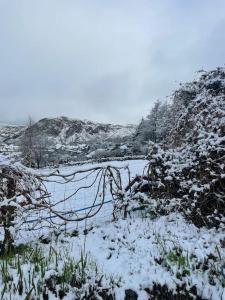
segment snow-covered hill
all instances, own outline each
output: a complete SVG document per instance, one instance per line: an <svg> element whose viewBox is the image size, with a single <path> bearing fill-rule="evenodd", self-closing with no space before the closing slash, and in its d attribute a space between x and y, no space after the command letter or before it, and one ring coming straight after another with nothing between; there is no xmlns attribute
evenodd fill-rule
<svg viewBox="0 0 225 300"><path fill-rule="evenodd" d="M122 125L106 124L91 122L93 121L74 119L70 119L66 117L59 117L57 118L45 118L40 120L32 125L33 131L40 133L50 139L53 144L60 144L64 145L81 143L85 143L90 141L94 141L102 139L107 140L122 139L127 137L133 134L135 130L135 125L128 125L124 126ZM6 125L0 125L0 143L13 144L18 144L21 138L26 130L26 126Z"/></svg>
<svg viewBox="0 0 225 300"><path fill-rule="evenodd" d="M66 117L60 117L58 118L46 118L42 119L33 125L33 128L38 131L45 135L55 143L60 143L65 145L70 144L85 143L91 141L95 141L101 139L107 140L118 139L124 138L134 133L135 127L134 125L122 126L123 125L106 124L91 122L93 121L74 119L70 119Z"/></svg>

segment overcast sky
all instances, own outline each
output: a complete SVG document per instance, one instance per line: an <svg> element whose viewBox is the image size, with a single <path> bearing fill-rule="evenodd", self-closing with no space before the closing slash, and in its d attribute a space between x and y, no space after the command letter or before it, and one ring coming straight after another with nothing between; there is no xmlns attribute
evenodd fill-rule
<svg viewBox="0 0 225 300"><path fill-rule="evenodd" d="M193 79L194 72L202 68L208 70L225 64L225 0L84 0L0 0L0 122L24 122L29 114L36 120L42 117L53 117L63 115L74 118L88 119L96 121L120 123L136 123L145 115L156 99L163 98L172 92L179 82Z"/></svg>

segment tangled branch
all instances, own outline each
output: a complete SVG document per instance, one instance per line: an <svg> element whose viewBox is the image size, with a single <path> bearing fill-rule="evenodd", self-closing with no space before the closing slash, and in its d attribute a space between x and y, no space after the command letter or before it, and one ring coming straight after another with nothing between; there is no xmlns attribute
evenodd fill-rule
<svg viewBox="0 0 225 300"><path fill-rule="evenodd" d="M63 173L57 170L48 174L38 174L20 165L0 165L0 224L4 229L4 236L3 247L5 251L9 251L13 244L14 239L12 229L16 226L26 223L31 215L43 212L43 216L39 218L39 223L45 219L52 225L62 224L62 222L75 222L82 221L86 219L94 217L101 209L105 202L107 188L109 191L112 199L123 199L123 191L121 175L121 168L109 165L107 166L100 166L78 170L68 173ZM72 211L63 211L59 208L60 204L70 201L81 191L91 188L96 185L97 186L88 210L83 215L77 215ZM73 185L72 192L61 199L52 200L51 195L46 187L47 183L67 184L69 183ZM90 183L86 185L86 179L91 179ZM76 185L82 183L79 187ZM45 218L50 215L51 217Z"/></svg>

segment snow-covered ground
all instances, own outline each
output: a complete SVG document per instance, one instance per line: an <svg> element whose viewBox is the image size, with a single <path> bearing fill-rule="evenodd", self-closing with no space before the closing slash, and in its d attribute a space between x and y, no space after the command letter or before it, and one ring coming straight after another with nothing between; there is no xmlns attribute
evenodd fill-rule
<svg viewBox="0 0 225 300"><path fill-rule="evenodd" d="M80 217L85 214L94 201L95 196L98 186L98 180L88 189L80 189L76 195L72 196L74 191L84 186L90 186L95 179L96 173L91 174L85 179L86 173L77 175L75 179L77 182L69 182L67 183L61 178L53 176L49 177L50 182L45 182L46 187L51 196L50 197L51 203L60 203L54 207L58 211L67 212L76 211L75 218ZM58 169L60 173L66 175L78 170L85 170L99 166L113 166L122 168L121 173L122 184L125 189L129 181L128 173L125 167L129 167L131 178L143 173L143 170L147 163L147 160L128 160L126 161L114 161L99 163L93 163L81 165L69 166L62 166ZM109 221L112 220L113 204L111 193L107 188L104 202L106 202L96 216L85 221L81 222L74 222L66 224L67 228L78 228L89 227L98 225L105 221ZM32 228L33 225L37 223L40 217L49 217L49 215L46 216L46 212L30 215L29 216L29 224L24 224L25 228ZM45 169L38 171L38 173L45 174L49 174L53 172L53 170L46 167ZM36 231L35 234L43 234L43 227L38 225L37 228L40 227L40 231ZM97 205L102 201L99 197L95 204ZM19 234L23 237L22 230ZM55 221L59 222L58 217ZM74 217L74 214L68 217ZM99 207L95 207L96 211ZM67 201L63 200L69 198Z"/></svg>
<svg viewBox="0 0 225 300"><path fill-rule="evenodd" d="M125 291L130 289L138 294L138 300L146 300L150 297L148 293L155 284L165 285L174 292L178 286L185 286L185 290L195 291L201 299L225 300L225 232L224 228L215 229L197 228L192 224L188 223L180 214L174 213L152 219L139 212L125 219L120 218L116 221L112 221L112 202L104 205L96 217L85 222L74 222L67 225L57 238L51 237L54 227L47 230L40 226L38 230L32 231L27 231L27 227L23 228L17 238L17 243L36 243L42 233L51 240L50 244L41 245L44 253L48 254L51 247L65 259L69 253L70 258L79 260L81 251L87 255L88 260L93 263L89 274L95 276L104 274L102 281L103 286L112 286L113 281L116 300L123 300L125 296ZM96 189L96 184L91 189L83 190L67 202L60 203L60 210L77 210L91 205L93 201L93 195ZM75 183L62 184L53 182L45 183L51 195L51 201L56 202L64 198L74 191L79 185L84 183L83 180ZM132 177L143 172L143 169L147 162L139 160L120 162L115 161L101 164L105 165L124 166L129 165ZM61 167L60 172L68 175L76 169L82 169L95 166L95 164L79 166ZM74 299L75 288L71 289L63 299ZM122 172L123 185L126 186L128 180L125 168ZM23 264L22 268L24 275L28 277L29 264ZM54 274L54 267L50 266L45 275ZM5 287L1 283L2 278L0 274L0 294ZM90 177L85 179L86 186L94 179ZM24 295L16 296L11 299L24 299ZM49 292L49 299L56 299L53 293ZM105 201L113 200L108 192ZM40 172L46 174L53 170L45 169ZM11 270L15 280L18 276L15 271ZM9 294L5 293L5 299L9 299ZM30 216L30 220L34 218L38 216Z"/></svg>
<svg viewBox="0 0 225 300"><path fill-rule="evenodd" d="M191 291L194 287L200 299L225 300L225 234L224 229L214 229L208 230L205 228L199 229L185 221L181 215L175 213L168 216L163 216L153 220L139 216L134 216L125 220L121 219L117 221L113 222L106 221L93 228L88 234L84 234L84 228L77 228L76 236L70 236L73 232L72 228L66 234L62 233L57 239L57 242L53 240L50 245L42 245L43 250L47 256L52 246L65 260L64 253L69 253L72 259L79 260L82 250L87 256L91 266L88 275L95 278L104 274L103 281L103 286L109 287L112 281L115 283L114 291L117 300L123 300L125 296L125 291L129 289L137 293L139 299L143 300L154 299L154 297L150 298L148 292L154 285L159 284L162 286L167 285L168 289L175 292L177 287L186 284L186 289ZM71 290L64 299L72 300L74 298L75 288ZM51 268L45 274L55 274L54 267ZM50 299L56 299L52 293L49 293Z"/></svg>
<svg viewBox="0 0 225 300"><path fill-rule="evenodd" d="M137 292L140 299L149 299L149 296L145 289L151 289L154 283L162 285L166 284L171 290L176 290L176 286L186 282L187 287L196 286L199 295L204 299L225 299L225 234L224 229L218 230L197 229L195 226L186 222L180 214L172 214L169 216L163 216L154 220L144 218L136 217L111 223L107 223L102 226L93 229L88 235L80 234L79 237L66 239L66 243L71 247L71 252L76 253L85 246L86 251L102 270L107 274L121 279L121 287L116 289L116 299L124 299L124 293L125 289L131 289ZM179 252L182 259L180 263L176 256ZM202 267L205 263L205 273ZM210 265L207 271L207 263ZM214 269L219 271L213 273Z"/></svg>

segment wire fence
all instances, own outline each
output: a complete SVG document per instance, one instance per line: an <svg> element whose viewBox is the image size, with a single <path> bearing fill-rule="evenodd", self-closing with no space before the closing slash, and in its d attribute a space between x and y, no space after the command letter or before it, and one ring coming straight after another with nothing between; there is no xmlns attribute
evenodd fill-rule
<svg viewBox="0 0 225 300"><path fill-rule="evenodd" d="M104 219L104 220L111 219L112 215L115 198L113 200L108 188L105 197L103 205L101 199L97 199L97 203L93 204L93 194L95 196L98 185L97 181L91 188L84 188L79 191L79 193L71 197L70 197L69 201L62 201L59 206L62 212L62 215L79 216L91 209L99 208L101 205L101 209L96 216L91 219L93 220L88 220L88 223L92 224ZM93 176L90 176L80 181L79 180L84 175L78 177L76 182L70 182L63 184L58 183L54 182L49 182L45 184L50 194L50 200L53 204L61 199L67 199L69 195L73 194L74 190L82 186L84 187L88 187L93 179ZM128 167L130 174L131 178L136 176L138 174L142 174L144 167L147 162L144 160L136 159L137 160L120 161L106 162L96 165L114 165L118 167ZM57 216L51 216L39 215L38 217L32 216L29 217L26 222L31 224L37 222L41 220L44 221L48 220L57 219ZM122 184L124 189L128 183L128 175L126 169L120 169L121 174ZM60 168L66 173L79 167L77 166L69 166Z"/></svg>
<svg viewBox="0 0 225 300"><path fill-rule="evenodd" d="M104 222L108 222L112 220L115 206L115 202L122 199L116 196L116 191L122 192L129 182L130 178L134 177L138 174L142 174L144 168L147 162L144 160L139 160L117 161L95 163L73 166L61 166L58 171L51 168L42 170L37 175L43 179L43 183L46 188L48 199L45 199L45 203L49 204L49 209L41 208L37 207L33 209L24 209L19 221L21 225L20 230L21 236L26 232L38 232L38 235L41 235L52 230L68 231L69 230L86 230L90 228L98 226ZM54 211L50 210L54 207Z"/></svg>

